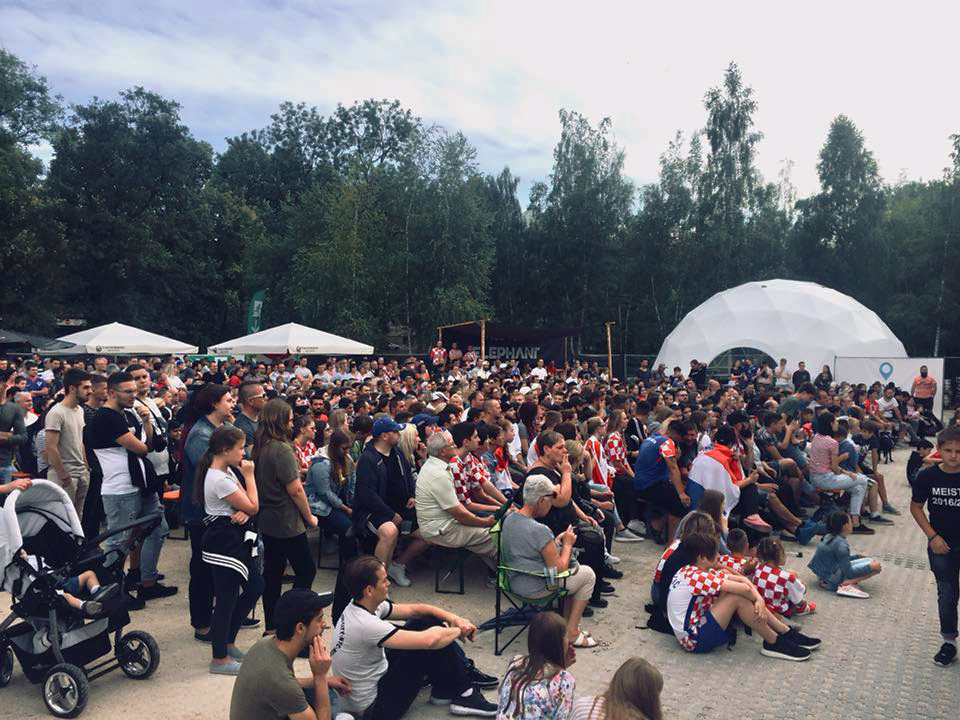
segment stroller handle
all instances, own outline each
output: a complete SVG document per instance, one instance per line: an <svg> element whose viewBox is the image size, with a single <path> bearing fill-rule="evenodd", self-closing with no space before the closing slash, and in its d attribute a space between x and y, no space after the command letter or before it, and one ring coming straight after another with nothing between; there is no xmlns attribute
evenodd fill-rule
<svg viewBox="0 0 960 720"><path fill-rule="evenodd" d="M150 531L159 524L163 517L163 512L158 512L138 518L110 529L88 541L84 542L84 548L89 549L97 546L107 539L113 536L141 526L150 526Z"/></svg>

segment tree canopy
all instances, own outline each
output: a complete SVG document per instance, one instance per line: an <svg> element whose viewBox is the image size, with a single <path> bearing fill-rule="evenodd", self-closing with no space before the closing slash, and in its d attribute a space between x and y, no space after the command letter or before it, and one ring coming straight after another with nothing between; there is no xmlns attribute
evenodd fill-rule
<svg viewBox="0 0 960 720"><path fill-rule="evenodd" d="M581 350L605 348L604 322L615 321L617 350L653 353L683 315L715 292L752 280L782 277L816 281L851 295L876 311L915 355L960 353L960 328L950 310L960 295L957 254L960 223L960 134L955 135L943 177L925 182L884 183L864 133L844 113L835 116L817 161L820 191L797 201L787 165L775 183L762 177L755 160L764 136L755 122L760 100L734 63L703 96L704 127L678 133L666 144L657 181L639 187L624 173L625 155L608 117L594 122L580 112L560 108L551 174L533 182L525 202L517 195L521 180L506 166L497 175L482 172L477 149L462 131L427 124L398 100L370 99L334 108L327 117L308 104L283 101L263 129L239 129L218 155L183 123L179 103L140 86L67 108L36 68L0 49L0 260L8 281L0 303L0 326L53 333L57 318L83 318L91 324L120 320L202 345L243 333L246 302L255 291L265 288L264 324L297 321L397 351L423 351L438 325L492 317L510 324L578 326ZM37 142L50 142L54 157L46 168L35 154Z"/></svg>

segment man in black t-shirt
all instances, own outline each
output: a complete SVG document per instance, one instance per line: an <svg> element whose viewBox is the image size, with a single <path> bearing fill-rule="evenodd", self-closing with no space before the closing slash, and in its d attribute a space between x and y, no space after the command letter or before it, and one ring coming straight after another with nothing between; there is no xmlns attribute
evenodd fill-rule
<svg viewBox="0 0 960 720"><path fill-rule="evenodd" d="M946 667L957 659L958 605L960 601L960 428L950 427L941 432L938 438L938 451L943 461L920 472L913 484L911 514L928 539L928 558L937 583L940 630L943 643L933 662Z"/></svg>

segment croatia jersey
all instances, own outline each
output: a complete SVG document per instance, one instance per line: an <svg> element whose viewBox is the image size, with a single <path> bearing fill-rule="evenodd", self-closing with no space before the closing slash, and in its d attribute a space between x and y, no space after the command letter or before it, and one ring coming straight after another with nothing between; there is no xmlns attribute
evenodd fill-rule
<svg viewBox="0 0 960 720"><path fill-rule="evenodd" d="M673 578L667 600L666 615L682 649L692 652L696 648L698 631L707 621L707 614L715 599L720 593L724 578L723 573L715 570L701 570L692 564L681 568Z"/></svg>

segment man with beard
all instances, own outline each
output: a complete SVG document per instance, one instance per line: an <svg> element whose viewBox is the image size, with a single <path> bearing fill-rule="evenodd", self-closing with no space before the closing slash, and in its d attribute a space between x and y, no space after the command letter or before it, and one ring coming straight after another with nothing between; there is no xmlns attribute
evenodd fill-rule
<svg viewBox="0 0 960 720"><path fill-rule="evenodd" d="M84 415L82 404L86 402L91 390L90 374L80 369L75 368L66 371L63 378L65 394L63 400L48 411L45 418L45 433L47 458L49 465L47 479L62 486L73 503L78 513L82 517L90 476L86 461L83 441Z"/></svg>

